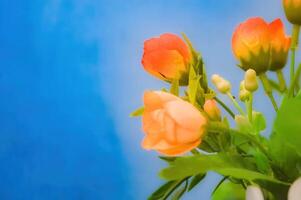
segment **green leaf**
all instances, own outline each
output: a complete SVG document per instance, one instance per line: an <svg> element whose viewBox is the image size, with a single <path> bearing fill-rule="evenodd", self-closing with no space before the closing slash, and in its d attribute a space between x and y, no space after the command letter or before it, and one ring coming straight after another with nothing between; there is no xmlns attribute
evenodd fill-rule
<svg viewBox="0 0 301 200"><path fill-rule="evenodd" d="M160 159L165 161L169 163L169 162L173 162L176 158L177 157L171 157L159 156Z"/></svg>
<svg viewBox="0 0 301 200"><path fill-rule="evenodd" d="M195 176L194 176L191 181L188 188L188 191L190 191L199 183L205 178L206 174L199 174Z"/></svg>
<svg viewBox="0 0 301 200"><path fill-rule="evenodd" d="M280 108L277 115L274 125L274 130L275 132L282 141L282 143L284 143L288 144L297 151L300 156L301 154L301 121L301 99L299 98L292 98L294 99L290 99L286 100Z"/></svg>
<svg viewBox="0 0 301 200"><path fill-rule="evenodd" d="M245 191L243 187L241 185L232 183L233 182L225 181L227 182L223 182L220 186L215 192L212 196L212 200L244 200L245 198Z"/></svg>
<svg viewBox="0 0 301 200"><path fill-rule="evenodd" d="M271 170L269 163L269 161L265 154L264 154L260 151L257 149L253 149L248 153L254 156L252 157L254 157L257 168L261 173L268 174Z"/></svg>
<svg viewBox="0 0 301 200"><path fill-rule="evenodd" d="M164 184L160 187L153 193L152 192L151 196L148 197L148 200L157 200L163 197L170 188L173 187L176 182L177 181L170 181Z"/></svg>
<svg viewBox="0 0 301 200"><path fill-rule="evenodd" d="M285 180L293 181L301 175L301 168L300 170L301 162L301 112L301 98L298 94L297 97L293 98L284 97L282 104L277 114L276 119L274 123L273 133L271 136L269 144L269 150L272 157L276 165L276 169L274 170L278 177L280 177Z"/></svg>
<svg viewBox="0 0 301 200"><path fill-rule="evenodd" d="M167 180L176 180L181 179L187 177L196 175L200 173L205 173L209 171L213 171L225 176L228 176L240 179L245 179L251 181L259 180L263 180L281 184L287 184L271 177L260 173L248 168L252 165L243 158L239 156L228 156L224 154L217 154L215 155L203 155L184 157L178 158L168 167L162 170L159 175L163 178Z"/></svg>
<svg viewBox="0 0 301 200"><path fill-rule="evenodd" d="M182 182L186 182L185 185L185 193L187 186L187 178L179 180L171 181L170 181L164 184L148 197L148 200L165 200L176 191L178 187L179 187L184 183ZM177 191L175 195L176 197L176 195L180 196L184 194L177 194Z"/></svg>
<svg viewBox="0 0 301 200"><path fill-rule="evenodd" d="M187 189L188 183L188 181L186 180L184 185L180 186L182 187L180 188L175 192L171 198L171 200L178 200L183 196Z"/></svg>
<svg viewBox="0 0 301 200"><path fill-rule="evenodd" d="M177 96L179 95L179 80L177 79L173 79L175 80L172 80L170 91L171 93Z"/></svg>
<svg viewBox="0 0 301 200"><path fill-rule="evenodd" d="M257 132L256 133L256 134L261 133L259 132L265 130L266 126L266 121L262 113L258 112L255 112L254 110L253 115L252 119L253 119L252 123L253 127L253 131Z"/></svg>
<svg viewBox="0 0 301 200"><path fill-rule="evenodd" d="M144 111L144 107L141 107L131 113L130 116L131 117L138 117L142 115Z"/></svg>
<svg viewBox="0 0 301 200"><path fill-rule="evenodd" d="M191 52L193 56L194 57L198 57L199 53L195 50L192 44L192 43L185 33L181 32L183 33L181 33L183 37Z"/></svg>
<svg viewBox="0 0 301 200"><path fill-rule="evenodd" d="M199 85L200 76L197 76L193 67L191 66L189 71L189 75L188 90L188 94L189 100L191 103L191 104L195 105L197 94L198 89Z"/></svg>

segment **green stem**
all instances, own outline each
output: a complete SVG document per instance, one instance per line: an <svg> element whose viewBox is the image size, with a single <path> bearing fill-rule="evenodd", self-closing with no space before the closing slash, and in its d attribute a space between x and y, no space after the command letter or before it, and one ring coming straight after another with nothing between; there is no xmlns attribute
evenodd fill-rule
<svg viewBox="0 0 301 200"><path fill-rule="evenodd" d="M233 95L229 92L226 93L227 95L233 103L236 108L239 112L240 114L245 115L245 113L238 103L233 97Z"/></svg>
<svg viewBox="0 0 301 200"><path fill-rule="evenodd" d="M215 100L226 110L233 119L235 118L235 115L229 107L221 101L218 97L214 97Z"/></svg>
<svg viewBox="0 0 301 200"><path fill-rule="evenodd" d="M267 76L265 73L263 73L259 75L259 77L262 83L264 90L266 94L269 98L276 112L278 109L278 107L276 102L274 98L272 93L272 89Z"/></svg>
<svg viewBox="0 0 301 200"><path fill-rule="evenodd" d="M296 85L300 77L301 71L301 64L300 64L297 70L295 75L294 75L293 79L289 88L288 95L290 97L292 97L294 94L295 85Z"/></svg>
<svg viewBox="0 0 301 200"><path fill-rule="evenodd" d="M253 95L251 92L250 97L247 103L247 108L248 118L251 123L252 123L252 119L253 105Z"/></svg>
<svg viewBox="0 0 301 200"><path fill-rule="evenodd" d="M290 70L290 74L291 84L294 78L295 68L294 70L295 66L295 61L296 49L298 48L298 44L300 31L300 26L298 25L293 25L292 39L291 48L291 61Z"/></svg>
<svg viewBox="0 0 301 200"><path fill-rule="evenodd" d="M261 142L257 140L257 138L252 135L238 131L237 130L226 127L223 123L219 122L210 122L210 123L208 127L209 132L210 131L219 132L228 132L233 134L234 135L238 135L247 139L252 143L258 147L268 158L270 158L269 154L267 150L262 144Z"/></svg>
<svg viewBox="0 0 301 200"><path fill-rule="evenodd" d="M277 92L282 93L281 88L280 90L280 85L275 81L271 79L269 79L269 84L271 85L272 89L276 90Z"/></svg>
<svg viewBox="0 0 301 200"><path fill-rule="evenodd" d="M287 88L286 83L282 70L277 70L276 72L279 83L279 88L281 92L287 91L286 90Z"/></svg>

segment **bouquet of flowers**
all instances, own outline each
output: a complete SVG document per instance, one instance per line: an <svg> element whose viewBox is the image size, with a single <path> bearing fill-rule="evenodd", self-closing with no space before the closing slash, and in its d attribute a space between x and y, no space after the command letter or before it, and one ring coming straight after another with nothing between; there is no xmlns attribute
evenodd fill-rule
<svg viewBox="0 0 301 200"><path fill-rule="evenodd" d="M130 116L142 116L142 125L145 136L142 142L142 147L147 150L155 150L160 154L159 158L167 163L167 167L160 172L159 176L167 182L150 195L149 200L170 199L178 199L201 183L207 172L212 171L223 176L212 193L212 200L240 199L257 200L267 199L278 200L301 200L301 194L301 159L301 94L300 85L301 65L295 60L298 43L301 21L301 0L283 0L283 7L288 20L292 25L292 36L286 36L284 25L279 18L269 23L259 17L248 18L235 29L232 40L233 53L238 62L238 66L245 72L240 85L239 98L235 98L231 90L231 83L216 73L211 78L213 88L209 86L205 65L205 60L192 44L186 35L182 34L183 38L173 34L167 33L145 41L142 62L145 70L153 76L170 84L170 88L153 91L146 91L143 98L144 106L133 112ZM253 110L253 97L259 87L262 87L274 108L274 124L266 125L265 116L259 111ZM290 79L286 81L282 69L290 62ZM264 137L261 133L270 125L272 132L269 137ZM228 105L220 99L220 95L225 95L234 105ZM270 73L276 73L277 80L270 79ZM279 101L274 100L275 95L279 95Z"/></svg>

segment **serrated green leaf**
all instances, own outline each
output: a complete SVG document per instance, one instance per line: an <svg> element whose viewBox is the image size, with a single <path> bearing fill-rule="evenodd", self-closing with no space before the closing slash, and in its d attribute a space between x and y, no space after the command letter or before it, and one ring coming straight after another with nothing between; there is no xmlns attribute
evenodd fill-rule
<svg viewBox="0 0 301 200"><path fill-rule="evenodd" d="M176 180L195 175L201 173L206 173L209 171L213 171L225 176L230 176L235 178L244 179L252 181L257 180L263 180L281 184L287 184L271 177L252 170L247 168L248 163L242 157L238 156L229 156L222 154L217 154L215 155L203 155L184 157L178 158L168 167L162 170L159 175L163 178L167 180Z"/></svg>
<svg viewBox="0 0 301 200"><path fill-rule="evenodd" d="M199 183L205 178L206 174L199 174L195 176L194 176L191 181L188 188L188 191L190 191Z"/></svg>
<svg viewBox="0 0 301 200"><path fill-rule="evenodd" d="M142 115L144 111L144 107L141 107L131 113L130 116L131 117L138 117Z"/></svg>
<svg viewBox="0 0 301 200"><path fill-rule="evenodd" d="M245 191L243 187L241 185L232 183L233 182L225 181L227 182L223 182L220 186L215 192L212 196L212 200L244 200L245 198Z"/></svg>

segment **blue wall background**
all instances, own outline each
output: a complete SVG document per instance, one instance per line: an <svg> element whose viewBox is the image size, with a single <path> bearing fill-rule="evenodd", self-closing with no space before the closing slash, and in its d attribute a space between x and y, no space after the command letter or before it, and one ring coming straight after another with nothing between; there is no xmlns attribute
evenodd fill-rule
<svg viewBox="0 0 301 200"><path fill-rule="evenodd" d="M280 1L240 0L185 0L67 0L19 1L0 0L0 199L24 200L31 199L73 199L145 199L162 181L156 177L157 172L165 164L156 158L156 152L146 152L139 147L143 135L140 130L140 119L129 119L128 114L141 105L141 97L144 89L159 89L166 85L145 74L140 65L143 43L145 39L166 32L178 33L185 31L205 58L209 74L218 72L235 83L235 90L243 74L236 66L231 51L230 41L234 27L240 22L251 16L263 16L269 21L279 16L284 19ZM187 199L210 199L210 192L221 177L211 173L202 185L184 197ZM272 122L272 108L265 98L254 106L268 115L268 120ZM257 96L263 95L262 90Z"/></svg>

